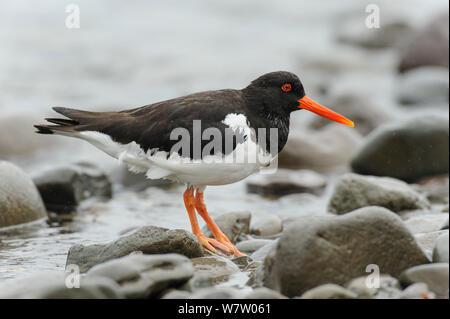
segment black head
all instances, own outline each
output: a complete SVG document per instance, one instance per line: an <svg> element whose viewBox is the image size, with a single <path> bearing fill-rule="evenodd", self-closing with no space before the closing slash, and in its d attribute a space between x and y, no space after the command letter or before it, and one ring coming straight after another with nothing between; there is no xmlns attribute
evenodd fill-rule
<svg viewBox="0 0 450 319"><path fill-rule="evenodd" d="M304 88L299 78L293 73L282 71L278 71L265 74L254 80L244 91L249 93L252 99L257 100L260 102L266 111L283 114L288 114L293 111L298 110L299 101L298 100L305 96Z"/></svg>
<svg viewBox="0 0 450 319"><path fill-rule="evenodd" d="M305 109L332 120L348 126L354 126L353 122L312 100L306 96L303 86L299 78L293 73L282 71L278 71L265 74L251 82L249 86L242 90L251 108L257 112L270 118L289 117L291 112L301 109Z"/></svg>

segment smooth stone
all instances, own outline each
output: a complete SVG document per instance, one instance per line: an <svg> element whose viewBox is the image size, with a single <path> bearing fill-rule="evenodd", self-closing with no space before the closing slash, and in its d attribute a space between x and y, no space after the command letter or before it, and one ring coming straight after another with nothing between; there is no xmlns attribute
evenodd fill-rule
<svg viewBox="0 0 450 319"><path fill-rule="evenodd" d="M177 254L158 254L152 255L132 254L97 265L90 269L87 273L87 277L92 276L101 276L109 278L115 281L120 287L120 292L127 298L145 298L154 297L166 289L172 287L177 287L189 280L194 274L194 268L187 257Z"/></svg>
<svg viewBox="0 0 450 319"><path fill-rule="evenodd" d="M283 150L279 155L278 160L278 167L292 169L311 169L316 171L325 172L347 165L353 154L359 147L362 142L362 138L359 133L347 127L337 124L335 125L329 125L320 130L293 129L290 131L289 138Z"/></svg>
<svg viewBox="0 0 450 319"><path fill-rule="evenodd" d="M212 287L200 289L195 292L189 296L189 299L243 299L243 293L239 289L230 287Z"/></svg>
<svg viewBox="0 0 450 319"><path fill-rule="evenodd" d="M424 251L429 259L430 260L432 260L433 249L434 249L437 239L442 235L447 233L448 235L448 230L444 230L442 231L438 231L426 233L415 234L415 237L418 243Z"/></svg>
<svg viewBox="0 0 450 319"><path fill-rule="evenodd" d="M374 49L397 48L404 44L414 33L413 29L406 18L392 15L388 13L383 13L383 23L380 24L379 28L369 28L362 22L367 17L358 15L358 16L342 19L343 21L338 27L336 34L336 37L339 42L356 46L368 49Z"/></svg>
<svg viewBox="0 0 450 319"><path fill-rule="evenodd" d="M415 34L403 48L400 55L399 71L402 72L422 66L432 65L437 66L449 67L449 15L448 12L431 18L429 24Z"/></svg>
<svg viewBox="0 0 450 319"><path fill-rule="evenodd" d="M251 213L247 211L239 211L235 212L231 212L220 215L213 219L217 225L233 244L235 244L241 235L249 234L249 229L251 217ZM202 232L208 237L214 237L209 229L206 224L202 229Z"/></svg>
<svg viewBox="0 0 450 319"><path fill-rule="evenodd" d="M214 283L213 282L213 281L208 275L199 273L194 271L194 276L187 281L186 283L179 287L179 289L184 290L189 292L193 292L199 289L203 288L212 287Z"/></svg>
<svg viewBox="0 0 450 319"><path fill-rule="evenodd" d="M3 227L21 224L29 222L46 217L47 215L43 202L36 187L29 176L18 167L10 162L0 161L0 228Z"/></svg>
<svg viewBox="0 0 450 319"><path fill-rule="evenodd" d="M394 177L409 182L413 182L429 176L445 174L449 173L449 117L445 115L430 114L413 117L407 120L384 125L375 130L367 137L362 146L353 156L351 162L352 171L359 174Z"/></svg>
<svg viewBox="0 0 450 319"><path fill-rule="evenodd" d="M180 229L172 230L155 226L144 226L124 235L109 243L105 244L98 244L84 245L78 244L71 247L68 254L66 265L74 264L78 265L81 272L86 272L95 265L100 264L109 260L122 257L139 250L145 254L153 254L176 253L186 256L190 258L203 256L203 250L196 237L189 232Z"/></svg>
<svg viewBox="0 0 450 319"><path fill-rule="evenodd" d="M277 234L282 232L283 227L281 218L276 215L271 214L263 217L257 220L250 225L250 233L257 236L269 236Z"/></svg>
<svg viewBox="0 0 450 319"><path fill-rule="evenodd" d="M428 287L425 283L419 282L420 283L416 283L412 284L402 291L401 296L400 294L400 299L432 299L436 298L434 293L429 291Z"/></svg>
<svg viewBox="0 0 450 319"><path fill-rule="evenodd" d="M430 208L430 204L427 199L404 182L396 179L385 177L365 176L352 173L348 173L340 177L329 202L328 209L331 213L343 214L365 206L381 206L395 212L399 212L405 210L422 209L426 209Z"/></svg>
<svg viewBox="0 0 450 319"><path fill-rule="evenodd" d="M324 284L309 290L302 294L300 298L303 299L356 299L357 295L351 291L340 286L335 284Z"/></svg>
<svg viewBox="0 0 450 319"><path fill-rule="evenodd" d="M263 269L264 273L263 284L267 287L276 290L289 297L299 296L308 290L323 284L333 283L341 286L353 278L366 275L366 267L371 264L377 265L383 272L388 273L395 277L404 270L415 265L427 263L428 259L400 218L394 213L380 207L365 207L341 216L328 216L302 217L287 226L274 249L270 250L264 261Z"/></svg>
<svg viewBox="0 0 450 319"><path fill-rule="evenodd" d="M405 224L410 230L413 234L426 233L438 231L442 230L448 222L449 218L448 214L440 213L435 214L424 214L412 217L405 220Z"/></svg>
<svg viewBox="0 0 450 319"><path fill-rule="evenodd" d="M191 294L191 293L187 291L174 289L171 289L162 295L161 299L188 299Z"/></svg>
<svg viewBox="0 0 450 319"><path fill-rule="evenodd" d="M425 66L410 70L400 75L399 78L397 90L397 100L402 104L407 105L432 106L448 106L449 98L449 69L444 67L435 67Z"/></svg>
<svg viewBox="0 0 450 319"><path fill-rule="evenodd" d="M260 260L254 261L253 266L249 274L249 279L246 284L247 285L253 288L267 287L279 291L279 290L269 286L265 282L268 273L272 272L272 266L273 266L276 254L276 248L277 246L275 242L260 248L265 251L261 255Z"/></svg>
<svg viewBox="0 0 450 319"><path fill-rule="evenodd" d="M448 231L438 236L440 237L436 239L432 255L432 259L434 263L439 263L444 262L449 263L449 233Z"/></svg>
<svg viewBox="0 0 450 319"><path fill-rule="evenodd" d="M74 211L79 203L84 200L93 197L108 199L112 197L112 185L105 173L93 164L87 163L77 163L60 167L54 168L42 172L33 179L44 201L46 208L51 211L58 213L66 213Z"/></svg>
<svg viewBox="0 0 450 319"><path fill-rule="evenodd" d="M119 285L114 281L108 278L102 277L92 276L88 278L80 277L79 287L68 288L66 282L74 284L67 275L71 275L60 271L47 271L38 273L22 278L12 280L0 285L0 298L11 299L102 299L115 299L124 297L120 291Z"/></svg>
<svg viewBox="0 0 450 319"><path fill-rule="evenodd" d="M450 192L449 183L449 175L442 175L440 176L435 176L428 178L423 179L417 182L419 190L424 193L431 202L449 204L449 190Z"/></svg>
<svg viewBox="0 0 450 319"><path fill-rule="evenodd" d="M317 196L312 194L306 193L296 193L298 194L293 194L284 196L279 199L280 203L292 205L308 205L318 203L322 200Z"/></svg>
<svg viewBox="0 0 450 319"><path fill-rule="evenodd" d="M401 287L400 283L397 279L392 277L388 275L382 274L379 277L379 287L375 287L369 286L375 283L368 276L372 274L370 272L365 276L359 277L351 280L345 287L350 290L356 294L360 298L390 299L396 299L400 298L401 294Z"/></svg>
<svg viewBox="0 0 450 319"><path fill-rule="evenodd" d="M263 261L267 255L270 251L272 249L275 247L278 241L278 238L277 240L273 240L255 251L255 252L250 255L251 259L255 261Z"/></svg>
<svg viewBox="0 0 450 319"><path fill-rule="evenodd" d="M239 267L229 259L216 255L209 256L193 258L192 257L191 261L195 269L195 273L199 275L205 276L211 278L214 284L217 284L225 281L233 274L239 272Z"/></svg>
<svg viewBox="0 0 450 319"><path fill-rule="evenodd" d="M305 193L322 194L327 183L326 180L322 175L310 170L298 170L279 169L273 174L256 174L248 178L246 184L248 192L263 195L268 195L281 196L296 193Z"/></svg>
<svg viewBox="0 0 450 319"><path fill-rule="evenodd" d="M416 266L406 269L400 276L401 283L405 285L409 285L413 283L422 282L427 284L428 288L436 294L438 298L448 297L449 285L449 263L434 263Z"/></svg>
<svg viewBox="0 0 450 319"><path fill-rule="evenodd" d="M245 296L245 299L287 299L287 297L282 295L277 291L265 287L261 287L255 289L251 292Z"/></svg>
<svg viewBox="0 0 450 319"><path fill-rule="evenodd" d="M251 254L253 253L262 247L272 242L273 242L273 240L267 239L249 239L251 240L247 240L239 242L236 246L236 248L240 251L245 254Z"/></svg>

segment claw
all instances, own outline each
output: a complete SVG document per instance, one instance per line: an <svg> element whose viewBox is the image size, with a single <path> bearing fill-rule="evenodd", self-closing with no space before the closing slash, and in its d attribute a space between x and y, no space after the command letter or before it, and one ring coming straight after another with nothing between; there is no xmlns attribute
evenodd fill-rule
<svg viewBox="0 0 450 319"><path fill-rule="evenodd" d="M214 253L218 252L216 250L210 243L211 238L206 237L204 234L199 234L201 235L196 235L201 245ZM217 248L219 248L218 246Z"/></svg>
<svg viewBox="0 0 450 319"><path fill-rule="evenodd" d="M221 237L220 242L218 239L206 237L202 232L201 234L197 234L196 236L203 247L215 253L217 252L215 248L217 248L225 252L232 253L236 256L238 257L242 256L246 256L240 252L239 251L228 239L229 238L223 239Z"/></svg>
<svg viewBox="0 0 450 319"><path fill-rule="evenodd" d="M209 243L217 248L218 248L226 252L233 253L233 247L231 247L228 245L218 241L218 240L212 238L208 238Z"/></svg>

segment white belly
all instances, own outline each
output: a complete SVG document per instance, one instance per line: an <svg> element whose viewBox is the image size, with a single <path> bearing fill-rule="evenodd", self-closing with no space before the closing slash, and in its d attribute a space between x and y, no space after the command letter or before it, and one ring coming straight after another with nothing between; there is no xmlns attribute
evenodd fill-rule
<svg viewBox="0 0 450 319"><path fill-rule="evenodd" d="M185 164L190 166L188 167L180 167L179 171L168 176L166 178L174 181L194 185L223 185L237 182L245 178L254 173L259 171L259 166L250 164L214 164L208 163L206 164Z"/></svg>

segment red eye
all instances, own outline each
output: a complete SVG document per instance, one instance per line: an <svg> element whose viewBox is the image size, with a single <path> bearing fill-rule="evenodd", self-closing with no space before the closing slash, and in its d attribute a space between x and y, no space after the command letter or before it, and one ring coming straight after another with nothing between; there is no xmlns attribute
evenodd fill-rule
<svg viewBox="0 0 450 319"><path fill-rule="evenodd" d="M283 84L281 88L284 92L288 92L291 91L292 87L290 83L287 83Z"/></svg>

